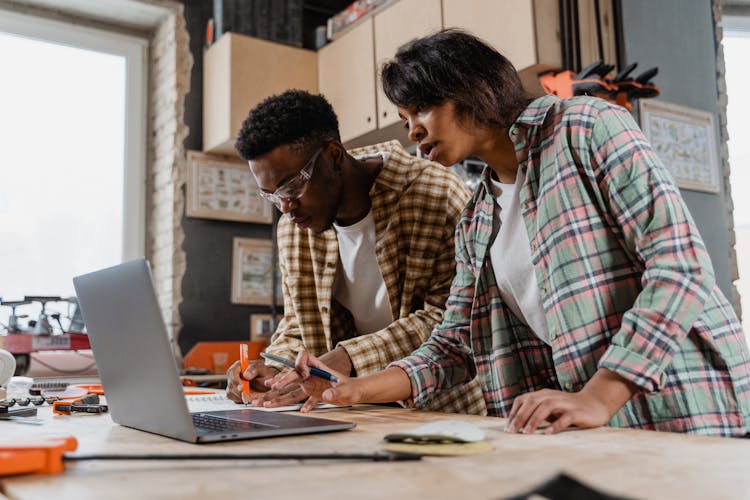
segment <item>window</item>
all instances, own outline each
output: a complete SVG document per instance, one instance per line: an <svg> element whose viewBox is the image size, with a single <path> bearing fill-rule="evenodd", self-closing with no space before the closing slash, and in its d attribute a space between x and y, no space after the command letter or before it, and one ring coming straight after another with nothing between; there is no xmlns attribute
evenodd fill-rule
<svg viewBox="0 0 750 500"><path fill-rule="evenodd" d="M746 112L750 107L750 96L746 91L747 84L750 80L750 67L746 64L747 56L750 51L750 17L725 17L723 21L724 27L724 37L723 42L726 70L726 79L728 99L727 122L729 138L728 144L731 173L730 179L733 196L737 262L740 278L737 285L741 298L744 331L750 333L750 198L746 194L750 188L750 143L747 139L750 134L750 126L746 118Z"/></svg>
<svg viewBox="0 0 750 500"><path fill-rule="evenodd" d="M72 276L143 255L145 247L146 40L65 23L0 11L0 49L3 77L0 81L0 249L0 297L7 301L35 295L68 297L74 295ZM34 316L41 310L38 305L19 308L16 313ZM67 312L67 304L55 303L48 305L47 311ZM6 323L11 309L0 306L0 323Z"/></svg>

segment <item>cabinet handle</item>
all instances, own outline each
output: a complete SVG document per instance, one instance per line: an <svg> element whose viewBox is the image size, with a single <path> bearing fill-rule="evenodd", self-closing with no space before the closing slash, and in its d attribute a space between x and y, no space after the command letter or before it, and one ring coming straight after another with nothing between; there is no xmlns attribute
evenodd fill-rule
<svg viewBox="0 0 750 500"><path fill-rule="evenodd" d="M388 114L386 110L385 112L384 110L383 115L384 118L387 117Z"/></svg>
<svg viewBox="0 0 750 500"><path fill-rule="evenodd" d="M367 118L367 122L370 123L372 121L372 117L368 116Z"/></svg>

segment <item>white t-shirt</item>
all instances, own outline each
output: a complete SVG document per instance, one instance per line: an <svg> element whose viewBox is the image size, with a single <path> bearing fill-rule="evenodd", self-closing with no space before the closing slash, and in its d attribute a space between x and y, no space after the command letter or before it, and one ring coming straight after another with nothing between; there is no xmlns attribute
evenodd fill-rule
<svg viewBox="0 0 750 500"><path fill-rule="evenodd" d="M336 230L339 248L339 256L333 293L337 301L351 312L358 335L368 334L383 329L393 322L391 307L387 290L375 253L376 236L374 219L370 210L366 217L354 224L347 226L333 225ZM389 160L390 155L382 155L384 163Z"/></svg>
<svg viewBox="0 0 750 500"><path fill-rule="evenodd" d="M534 334L546 343L550 344L547 326L540 291L536 281L531 256L530 244L522 216L519 198L519 192L522 186L523 176L518 174L515 184L504 184L492 179L492 194L496 201L493 217L499 222L499 231L490 249L491 262L501 297L516 317L530 328Z"/></svg>

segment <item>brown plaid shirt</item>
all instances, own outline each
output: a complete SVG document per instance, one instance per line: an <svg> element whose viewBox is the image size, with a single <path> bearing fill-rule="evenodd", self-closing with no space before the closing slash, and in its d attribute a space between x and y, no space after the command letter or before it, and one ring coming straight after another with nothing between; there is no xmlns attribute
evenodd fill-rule
<svg viewBox="0 0 750 500"><path fill-rule="evenodd" d="M457 175L442 166L410 155L402 149L397 140L349 151L355 156L387 152L391 155L376 179L370 192L376 235L376 256L388 293L394 321L384 329L365 335L357 335L350 312L333 299L333 288L339 256L337 236L333 228L317 234L311 230L300 229L287 218L282 218L278 230L279 261L283 279L284 315L266 351L293 360L302 348L319 356L339 346L346 349L358 376L371 374L408 355L426 340L434 327L441 323L446 301L455 272L453 236L457 222L470 194ZM467 384L437 394L421 408L440 411L479 414L487 414L478 381L474 380Z"/></svg>

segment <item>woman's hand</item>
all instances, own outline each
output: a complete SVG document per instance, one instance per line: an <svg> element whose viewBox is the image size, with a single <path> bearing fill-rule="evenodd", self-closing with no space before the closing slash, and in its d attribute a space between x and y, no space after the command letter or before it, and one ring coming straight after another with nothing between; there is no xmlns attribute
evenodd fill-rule
<svg viewBox="0 0 750 500"><path fill-rule="evenodd" d="M301 351L297 357L295 370L283 374L266 383L274 390L279 390L295 382L299 384L303 392L310 397L300 410L302 412L308 412L320 401L340 406L347 406L362 402L359 388L360 382L355 378L350 378L342 373L333 369L306 351ZM315 367L333 374L338 378L340 382L332 382L310 374L310 367Z"/></svg>
<svg viewBox="0 0 750 500"><path fill-rule="evenodd" d="M548 389L536 391L518 396L513 402L506 431L511 432L533 433L543 421L548 421L552 424L543 431L547 434L557 433L571 426L582 428L592 428L606 425L612 417L639 389L634 384L608 369L600 368L579 393L571 393Z"/></svg>
<svg viewBox="0 0 750 500"><path fill-rule="evenodd" d="M540 424L546 421L552 424L544 430L545 434L556 433L571 426L582 428L591 428L606 425L611 417L607 406L594 398L589 398L581 392L571 393L548 389L544 389L519 396L514 400L505 432L513 432L534 433Z"/></svg>

